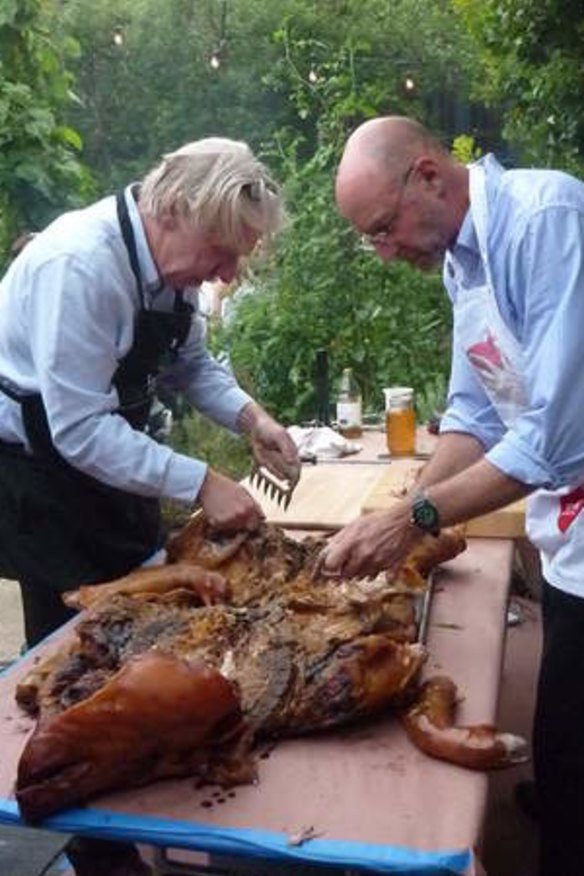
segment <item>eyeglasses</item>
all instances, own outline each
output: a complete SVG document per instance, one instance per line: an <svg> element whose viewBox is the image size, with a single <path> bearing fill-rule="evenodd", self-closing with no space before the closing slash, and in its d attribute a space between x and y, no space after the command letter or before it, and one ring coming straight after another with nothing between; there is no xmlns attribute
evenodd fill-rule
<svg viewBox="0 0 584 876"><path fill-rule="evenodd" d="M377 244L383 244L388 243L396 228L402 208L404 196L415 165L413 162L403 176L401 182L401 186L394 210L390 218L382 222L377 229L360 235L362 241L367 248L373 247Z"/></svg>

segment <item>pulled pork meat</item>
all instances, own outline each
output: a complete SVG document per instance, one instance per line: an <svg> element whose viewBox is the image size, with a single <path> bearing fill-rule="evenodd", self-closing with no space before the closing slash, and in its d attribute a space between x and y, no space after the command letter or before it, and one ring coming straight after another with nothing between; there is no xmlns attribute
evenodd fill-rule
<svg viewBox="0 0 584 876"><path fill-rule="evenodd" d="M165 777L191 775L226 786L255 778L253 747L258 739L298 734L333 727L396 705L412 740L431 755L482 768L502 765L523 756L519 739L482 727L478 759L471 753L478 748L475 728L454 728L453 686L419 687L419 675L427 653L417 641L416 589L429 568L465 549L460 533L447 533L417 549L395 581L340 581L313 574L322 540L292 541L278 528L264 524L256 533L217 534L198 516L168 543L168 564L139 571L117 581L85 587L66 595L67 604L86 610L60 649L41 663L18 685L18 704L39 720L19 762L16 793L23 817L33 823L64 807L85 801L101 791L143 784Z"/></svg>

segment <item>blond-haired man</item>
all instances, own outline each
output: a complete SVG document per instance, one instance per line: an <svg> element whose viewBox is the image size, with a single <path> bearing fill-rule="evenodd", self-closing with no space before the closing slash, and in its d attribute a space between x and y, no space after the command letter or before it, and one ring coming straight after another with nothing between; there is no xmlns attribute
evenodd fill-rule
<svg viewBox="0 0 584 876"><path fill-rule="evenodd" d="M188 144L166 156L138 183L89 207L62 215L34 238L13 261L0 285L0 564L3 573L21 582L27 643L32 646L68 617L59 594L84 582L102 581L123 575L146 560L161 545L160 499L173 500L188 506L198 503L218 528L256 528L262 517L261 509L246 490L199 459L188 457L154 441L144 431L155 386L182 393L202 413L228 429L248 434L256 459L281 476L296 480L299 472L297 452L285 429L272 419L206 351L201 321L196 316L196 287L206 280L233 281L240 262L259 242L277 232L282 220L282 202L276 185L245 143L213 137ZM75 865L79 874L117 873L113 859L99 865L100 854L81 854ZM147 872L132 855L120 865L124 873Z"/></svg>
<svg viewBox="0 0 584 876"><path fill-rule="evenodd" d="M0 285L0 492L3 564L22 584L28 644L33 644L66 617L58 593L83 581L102 580L120 575L144 561L160 544L159 499L169 499L188 505L197 502L217 527L256 527L262 515L259 506L243 487L209 468L203 460L187 457L153 441L144 431L155 382L172 392L182 392L195 407L226 428L249 434L256 457L276 473L295 479L298 475L298 455L288 433L240 388L233 377L208 354L196 310L196 286L215 277L230 283L241 260L260 240L276 233L282 220L282 204L276 185L245 143L211 137L188 144L169 154L140 182L87 208L61 216L35 237L11 265Z"/></svg>

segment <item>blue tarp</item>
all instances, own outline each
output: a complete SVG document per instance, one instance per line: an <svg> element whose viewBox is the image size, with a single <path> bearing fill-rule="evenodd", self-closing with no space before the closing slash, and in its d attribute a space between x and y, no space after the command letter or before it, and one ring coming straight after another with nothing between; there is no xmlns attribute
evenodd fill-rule
<svg viewBox="0 0 584 876"><path fill-rule="evenodd" d="M464 874L472 863L472 853L466 850L421 851L417 849L316 838L296 846L290 844L287 834L267 831L237 828L224 828L191 822L125 814L88 808L66 810L44 821L41 827L62 832L143 843L170 848L181 848L240 858L260 858L288 865L324 865L331 867L416 876L446 876L450 874ZM23 824L15 801L0 798L0 823Z"/></svg>

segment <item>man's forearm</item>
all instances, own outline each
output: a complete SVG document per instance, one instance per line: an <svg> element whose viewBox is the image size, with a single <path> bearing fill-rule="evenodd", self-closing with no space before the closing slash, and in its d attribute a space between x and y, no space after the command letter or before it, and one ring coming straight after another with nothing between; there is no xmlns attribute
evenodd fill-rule
<svg viewBox="0 0 584 876"><path fill-rule="evenodd" d="M484 456L484 449L479 441L469 434L453 432L443 434L439 437L436 448L430 459L420 471L417 481L417 486L429 486L450 478L474 464Z"/></svg>
<svg viewBox="0 0 584 876"><path fill-rule="evenodd" d="M423 487L436 505L439 513L441 526L449 526L487 513L519 499L531 492L530 487L508 476L484 459L484 450L480 442L469 434L453 432L440 435L435 453L421 471L415 487Z"/></svg>
<svg viewBox="0 0 584 876"><path fill-rule="evenodd" d="M480 460L456 475L427 487L427 493L436 506L439 514L441 526L450 526L480 516L507 505L529 494L533 488L505 474L485 459Z"/></svg>

